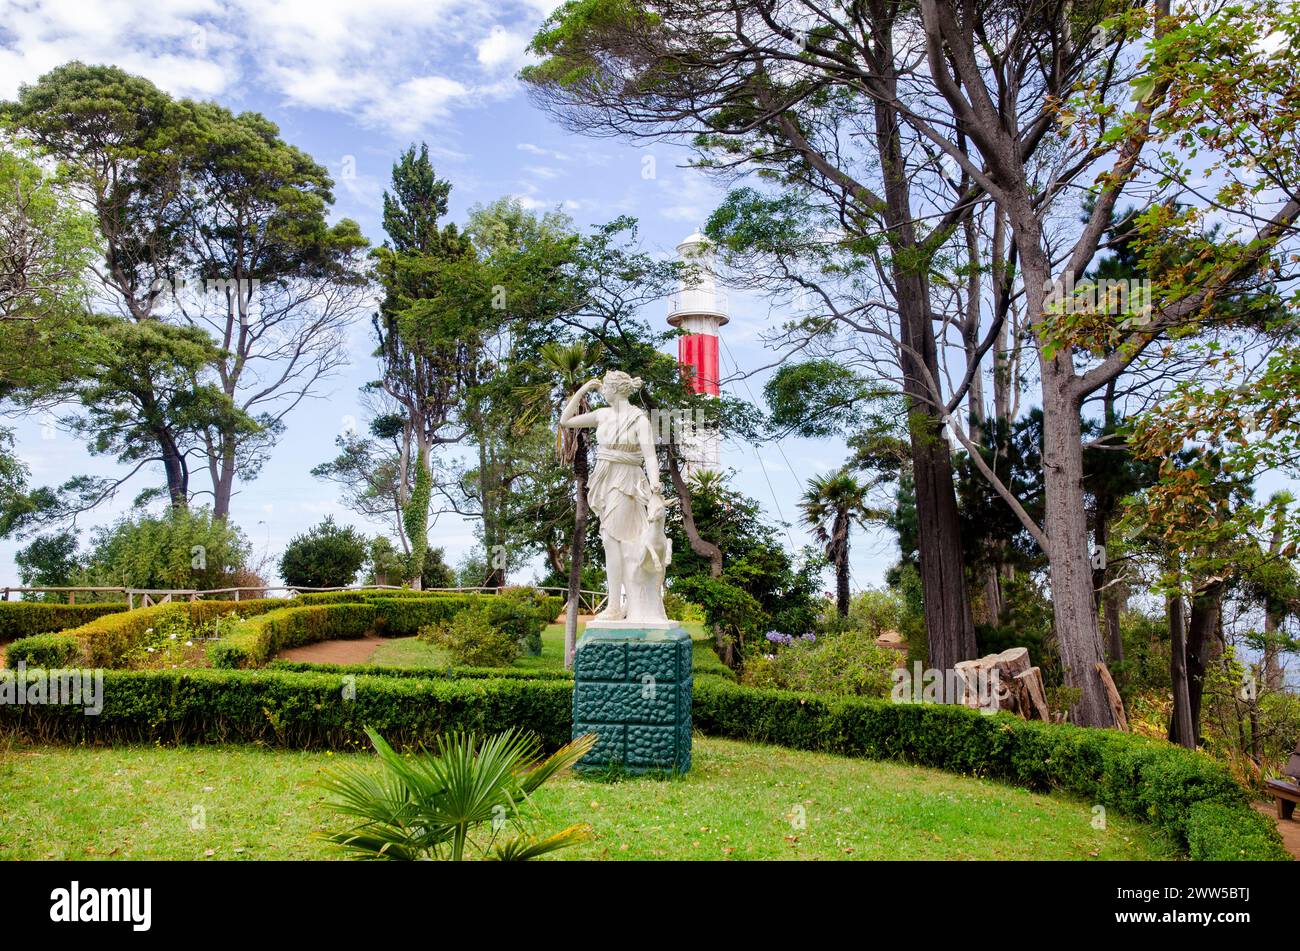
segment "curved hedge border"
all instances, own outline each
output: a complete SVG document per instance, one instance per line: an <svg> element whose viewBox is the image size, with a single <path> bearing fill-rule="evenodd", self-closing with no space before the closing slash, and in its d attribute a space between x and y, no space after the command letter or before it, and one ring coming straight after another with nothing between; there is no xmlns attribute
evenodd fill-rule
<svg viewBox="0 0 1300 951"><path fill-rule="evenodd" d="M75 628L106 614L126 612L126 603L95 603L80 605L57 604L34 602L0 602L0 644L22 638Z"/></svg>
<svg viewBox="0 0 1300 951"><path fill-rule="evenodd" d="M12 665L22 660L29 666L62 666L73 662L92 667L115 667L132 650L144 643L154 626L172 619L186 617L193 625L200 625L232 613L248 617L286 606L284 599L264 598L236 602L211 600L162 604L134 610L106 614L79 626L58 633L20 639L11 644L7 652L7 662Z"/></svg>
<svg viewBox="0 0 1300 951"><path fill-rule="evenodd" d="M987 716L960 706L897 703L741 687L708 675L696 679L693 695L694 727L707 734L859 757L899 760L959 773L988 776L1040 791L1063 790L1159 826L1188 848L1192 859L1227 860L1249 859L1290 860L1272 822L1251 808L1247 794L1223 765L1201 753L1127 733L1024 720L1008 715Z"/></svg>
<svg viewBox="0 0 1300 951"><path fill-rule="evenodd" d="M572 681L572 674L568 671L557 669L540 669L505 667L401 667L378 665L314 663L283 660L271 660L265 669L295 672L341 675L390 676L422 679L504 678Z"/></svg>
<svg viewBox="0 0 1300 951"><path fill-rule="evenodd" d="M233 668L263 665L281 650L325 640L361 637L375 628L377 612L373 605L344 603L282 608L241 621L233 632L208 647L208 657L214 667Z"/></svg>

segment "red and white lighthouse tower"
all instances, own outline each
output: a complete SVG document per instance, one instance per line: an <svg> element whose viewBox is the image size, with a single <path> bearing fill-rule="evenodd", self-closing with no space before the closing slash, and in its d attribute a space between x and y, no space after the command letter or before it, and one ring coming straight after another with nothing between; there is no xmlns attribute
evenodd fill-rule
<svg viewBox="0 0 1300 951"><path fill-rule="evenodd" d="M719 346L719 329L729 322L727 296L717 289L713 253L698 229L677 246L679 259L692 265L682 283L671 299L667 319L669 324L687 332L679 340L679 363L690 376L690 384L696 393L717 397L720 393ZM681 439L688 473L704 470L720 471L720 435L716 428L685 426Z"/></svg>

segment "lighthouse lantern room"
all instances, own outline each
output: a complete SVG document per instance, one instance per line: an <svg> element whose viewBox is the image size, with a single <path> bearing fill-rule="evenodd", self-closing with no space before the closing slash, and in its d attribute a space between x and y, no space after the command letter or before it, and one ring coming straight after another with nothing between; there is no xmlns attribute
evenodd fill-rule
<svg viewBox="0 0 1300 951"><path fill-rule="evenodd" d="M719 347L719 329L729 322L727 296L717 288L714 255L702 233L698 229L677 246L678 259L690 265L677 291L670 300L668 323L686 332L679 339L679 363L689 375L691 388L697 393L716 398L720 392ZM715 427L687 427L680 437L688 473L704 470L720 471L720 438Z"/></svg>

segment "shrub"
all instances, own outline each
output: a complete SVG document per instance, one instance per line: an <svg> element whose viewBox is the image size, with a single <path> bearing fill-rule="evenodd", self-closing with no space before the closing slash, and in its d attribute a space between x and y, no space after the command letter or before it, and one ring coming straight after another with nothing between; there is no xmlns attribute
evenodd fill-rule
<svg viewBox="0 0 1300 951"><path fill-rule="evenodd" d="M1245 811L1215 802L1194 803L1190 808L1186 824L1186 838L1191 859L1206 861L1263 860L1288 860L1292 857L1276 841L1276 828L1270 819L1252 810Z"/></svg>
<svg viewBox="0 0 1300 951"><path fill-rule="evenodd" d="M257 666L264 664L282 650L325 640L360 637L373 629L376 617L376 607L366 604L334 604L284 608L243 620L227 635L208 647L208 658L213 666L227 668Z"/></svg>
<svg viewBox="0 0 1300 951"><path fill-rule="evenodd" d="M498 677L470 679L345 676L280 671L195 669L191 670L104 671L103 711L97 716L84 716L81 707L69 705L0 705L0 727L37 741L118 744L143 743L256 743L299 749L368 749L364 729L371 725L396 746L410 749L451 731L492 732L512 725L535 732L549 750L570 742L572 687L565 681Z"/></svg>
<svg viewBox="0 0 1300 951"><path fill-rule="evenodd" d="M507 667L522 654L522 646L516 632L499 627L492 622L487 606L476 606L459 612L449 621L423 629L419 636L447 650L457 664L479 667Z"/></svg>
<svg viewBox="0 0 1300 951"><path fill-rule="evenodd" d="M769 652L764 654L751 653L747 659L742 681L751 686L835 694L881 697L887 696L892 685L891 674L900 659L898 652L875 645L875 634L865 630L846 630L841 633L824 635L817 639L792 638L787 645L769 642Z"/></svg>
<svg viewBox="0 0 1300 951"><path fill-rule="evenodd" d="M485 602L492 596L469 594L464 595L445 594L416 597L397 597L371 596L364 599L377 609L377 632L386 637L406 637L418 635L420 629L445 623L464 610ZM395 594L399 592L385 592L383 594Z"/></svg>
<svg viewBox="0 0 1300 951"><path fill-rule="evenodd" d="M561 849L590 837L591 827L577 823L542 839L532 833L530 797L548 778L578 762L597 742L594 734L584 735L544 758L541 742L536 736L513 727L480 741L474 734L454 733L439 737L434 751L422 750L414 757L396 752L374 729L366 732L379 757L383 778L375 778L370 768L353 766L328 774L322 785L335 796L327 805L348 818L348 829L324 837L364 859L465 861L472 851L479 859L524 860ZM506 840L500 833L508 824L513 834ZM490 825L490 834L478 835L480 829Z"/></svg>
<svg viewBox="0 0 1300 951"><path fill-rule="evenodd" d="M269 662L265 668L273 670L351 675L386 676L417 678L444 678L453 679L500 678L539 679L572 681L572 673L561 669L500 667L397 667L377 665L315 663L277 659Z"/></svg>
<svg viewBox="0 0 1300 951"><path fill-rule="evenodd" d="M52 604L36 602L0 602L0 643L40 634L55 632L78 627L105 614L120 613L126 610L126 604L94 604L78 605Z"/></svg>
<svg viewBox="0 0 1300 951"><path fill-rule="evenodd" d="M366 537L351 527L338 526L330 517L290 540L280 560L280 573L287 585L319 588L347 586L353 583L368 554Z"/></svg>
<svg viewBox="0 0 1300 951"><path fill-rule="evenodd" d="M75 637L58 633L47 633L24 638L11 645L6 654L6 664L11 667L23 662L29 667L59 668L71 665L80 654L80 644Z"/></svg>
<svg viewBox="0 0 1300 951"><path fill-rule="evenodd" d="M208 509L170 509L163 515L123 519L111 526L94 531L92 548L86 560L88 565L79 578L80 584L143 588L214 589L232 586L245 563L249 548L247 541L232 523L212 517Z"/></svg>
<svg viewBox="0 0 1300 951"><path fill-rule="evenodd" d="M702 623L706 620L703 608L699 605L689 601L683 596L672 591L664 593L664 604L666 616L672 620L688 623Z"/></svg>
<svg viewBox="0 0 1300 951"><path fill-rule="evenodd" d="M529 656L539 656L542 648L542 633L548 625L554 621L562 606L561 599L546 596L542 591L529 587L507 587L487 601L489 619L492 624L515 637Z"/></svg>

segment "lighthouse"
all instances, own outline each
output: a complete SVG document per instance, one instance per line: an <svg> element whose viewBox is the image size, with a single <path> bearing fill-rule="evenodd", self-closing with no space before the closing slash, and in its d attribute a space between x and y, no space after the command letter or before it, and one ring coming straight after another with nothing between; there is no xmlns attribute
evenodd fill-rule
<svg viewBox="0 0 1300 951"><path fill-rule="evenodd" d="M694 392L715 398L720 394L719 349L719 329L729 322L726 295L717 289L713 254L703 234L698 229L677 246L679 260L690 266L676 292L670 299L667 323L686 332L679 339L679 360ZM720 436L716 426L700 427L688 424L682 427L680 440L688 476L696 471L720 471Z"/></svg>

